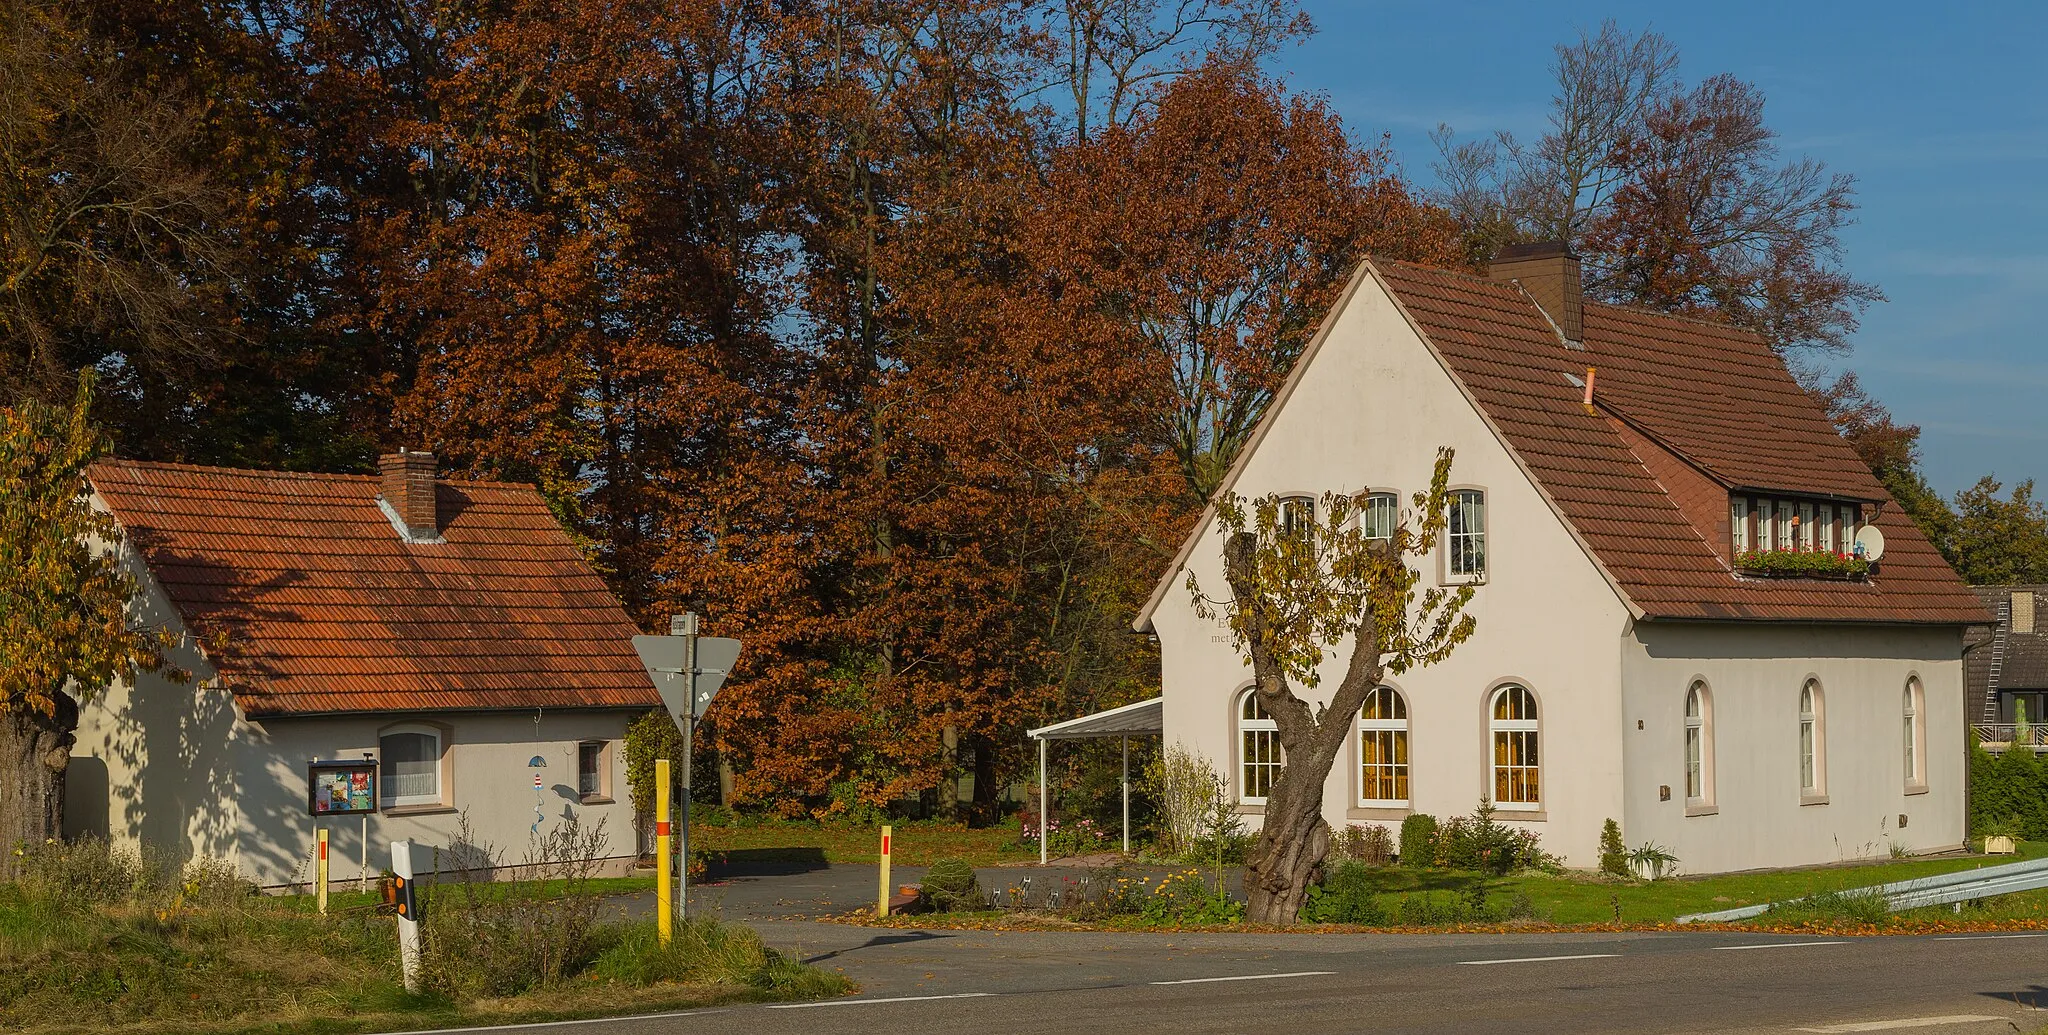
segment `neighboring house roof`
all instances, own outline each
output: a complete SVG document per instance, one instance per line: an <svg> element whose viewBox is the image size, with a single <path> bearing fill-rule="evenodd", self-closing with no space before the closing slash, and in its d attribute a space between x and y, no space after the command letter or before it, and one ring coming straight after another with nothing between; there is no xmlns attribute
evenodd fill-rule
<svg viewBox="0 0 2048 1035"><path fill-rule="evenodd" d="M1646 438L1719 486L1876 502L1889 497L1775 355L1756 337L1733 327L1588 301L1583 307L1583 347L1567 346L1541 308L1515 283L1391 262L1367 262L1303 354L1264 418L1269 425L1343 309L1365 278L1381 283L1634 613L1649 619L1968 624L1990 621L1982 605L1896 504L1887 503L1876 522L1888 541L1880 572L1864 582L1744 578L1732 572L1719 532L1696 524L1631 447L1629 435ZM1146 627L1213 515L1205 513L1139 617L1137 627ZM1229 491L1264 435L1261 426L1218 492ZM1582 381L1587 367L1597 368L1594 413L1582 406Z"/></svg>
<svg viewBox="0 0 2048 1035"><path fill-rule="evenodd" d="M246 714L252 717L323 713L518 708L653 707L660 701L629 640L638 631L531 485L447 480L434 483L443 542L405 542L379 503L378 477L243 470L110 460L93 465L90 479Z"/></svg>
<svg viewBox="0 0 2048 1035"><path fill-rule="evenodd" d="M1975 638L1973 646L1965 656L1966 718L1971 721L1997 722L2001 715L1995 696L2000 691L2048 691L2048 621L2048 611L2039 605L2048 602L2048 585L1972 586L1973 590L1995 617L1995 625ZM2033 632L2013 631L2011 599L2015 591L2033 594L2035 609ZM1997 663L1995 686L1992 669L1995 656Z"/></svg>

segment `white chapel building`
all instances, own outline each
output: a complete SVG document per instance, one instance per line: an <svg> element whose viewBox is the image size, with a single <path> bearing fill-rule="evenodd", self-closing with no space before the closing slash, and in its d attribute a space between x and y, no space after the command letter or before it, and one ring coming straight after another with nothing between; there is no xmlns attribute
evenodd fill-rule
<svg viewBox="0 0 2048 1035"><path fill-rule="evenodd" d="M1490 797L1502 820L1540 832L1544 848L1574 866L1595 866L1603 821L1618 820L1630 847L1652 842L1676 854L1682 872L1707 873L1956 848L1965 841L1964 630L1991 617L1758 337L1730 326L1580 300L1578 260L1556 244L1509 249L1484 277L1387 262L1363 263L1303 354L1223 486L1245 497L1370 491L1363 521L1389 521L1429 479L1439 446L1455 448L1453 524L1423 567L1427 584L1475 583L1476 634L1443 663L1408 672L1372 696L1325 789L1325 818L1334 827L1466 814ZM1214 508L1203 516L1135 622L1162 645L1163 736L1214 760L1253 825L1283 758L1223 622L1197 617L1185 582L1191 570L1208 592L1226 592ZM1790 573L1787 553L1852 554L1860 532L1874 525L1885 545L1868 573ZM1327 658L1321 688L1294 690L1312 703L1340 682L1349 644Z"/></svg>

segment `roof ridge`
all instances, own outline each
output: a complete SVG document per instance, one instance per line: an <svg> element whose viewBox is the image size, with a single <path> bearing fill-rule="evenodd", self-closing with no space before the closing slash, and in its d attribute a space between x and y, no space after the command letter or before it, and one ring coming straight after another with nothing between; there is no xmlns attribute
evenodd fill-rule
<svg viewBox="0 0 2048 1035"><path fill-rule="evenodd" d="M249 468L162 461L149 461L108 455L95 462L130 468L266 478L286 478L377 483L381 475L341 472L298 471L269 468ZM463 486L482 486L498 488L522 488L539 490L535 483L520 481L448 477L437 474L436 480L444 484Z"/></svg>

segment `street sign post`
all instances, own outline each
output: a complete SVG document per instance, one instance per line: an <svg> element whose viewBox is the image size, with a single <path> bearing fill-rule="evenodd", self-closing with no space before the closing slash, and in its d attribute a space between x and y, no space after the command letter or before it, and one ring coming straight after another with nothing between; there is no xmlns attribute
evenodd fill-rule
<svg viewBox="0 0 2048 1035"><path fill-rule="evenodd" d="M701 718L736 662L742 647L738 639L697 636L698 618L694 612L672 616L670 636L635 636L633 643L664 702L683 735L682 783L676 908L686 920L689 852L689 828L693 786L692 774L694 725Z"/></svg>

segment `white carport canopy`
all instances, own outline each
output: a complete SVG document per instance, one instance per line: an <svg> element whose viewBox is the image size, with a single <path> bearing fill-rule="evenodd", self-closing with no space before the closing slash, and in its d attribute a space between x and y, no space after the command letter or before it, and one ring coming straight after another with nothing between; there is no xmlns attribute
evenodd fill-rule
<svg viewBox="0 0 2048 1035"><path fill-rule="evenodd" d="M1047 863L1049 801L1048 782L1048 746L1051 741L1121 737L1123 742L1122 803L1123 850L1127 854L1130 849L1129 815L1130 811L1130 786L1128 762L1128 742L1132 735L1148 736L1162 734L1162 698L1155 698L1073 719L1028 731L1028 735L1039 743L1040 828L1040 864Z"/></svg>

